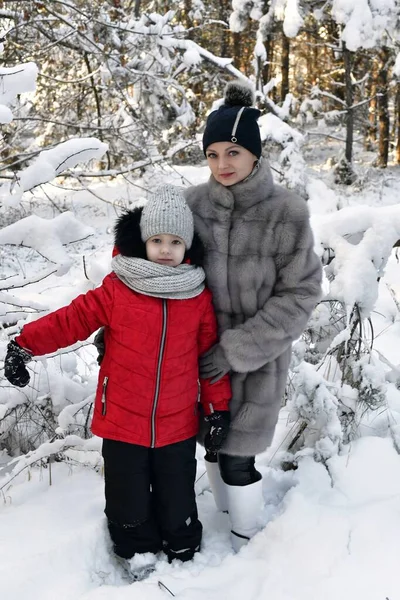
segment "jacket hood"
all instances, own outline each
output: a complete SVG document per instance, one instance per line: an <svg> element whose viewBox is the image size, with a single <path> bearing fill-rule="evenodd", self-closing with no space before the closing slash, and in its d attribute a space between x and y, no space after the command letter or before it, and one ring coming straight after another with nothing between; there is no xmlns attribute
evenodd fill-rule
<svg viewBox="0 0 400 600"><path fill-rule="evenodd" d="M125 212L118 218L114 228L114 242L115 246L113 255L120 253L123 256L147 259L145 244L141 238L140 222L142 214L143 207L139 207ZM204 262L204 247L198 235L195 232L191 248L185 252L184 261L197 266L203 266Z"/></svg>

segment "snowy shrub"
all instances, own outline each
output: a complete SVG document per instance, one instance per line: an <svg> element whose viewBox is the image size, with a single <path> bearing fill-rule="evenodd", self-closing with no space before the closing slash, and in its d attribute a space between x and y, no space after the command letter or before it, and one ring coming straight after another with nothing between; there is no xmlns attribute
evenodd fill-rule
<svg viewBox="0 0 400 600"><path fill-rule="evenodd" d="M23 389L14 388L3 379L0 386L0 444L12 455L24 454L61 435L65 435L64 430L72 429L84 439L88 434L88 413L94 390L93 376L82 374L83 369L78 369L77 359L61 355L57 363L50 360L47 369L43 368L44 359L30 363L31 384ZM27 299L20 293L25 287L45 279L54 274L61 278L71 267L73 262L65 249L65 245L80 241L92 234L93 229L82 224L70 212L64 212L51 220L32 215L2 227L0 235L1 254L2 258L0 292L0 339L1 357L5 356L7 341L20 330L19 324L28 319L45 313L51 308L39 300ZM25 191L52 180L66 169L75 167L79 162L101 157L107 151L107 145L94 138L70 139L51 148L42 150L29 166L15 173L13 178L0 186L0 217L4 223L11 207L18 218L17 208ZM4 124L12 120L12 109L20 93L34 90L37 70L33 62L10 69L0 69L0 118ZM15 247L42 257L44 265L40 272L30 273L30 262L26 253L23 267L17 262L17 272L13 273L13 266L18 259L9 249Z"/></svg>
<svg viewBox="0 0 400 600"><path fill-rule="evenodd" d="M291 381L287 391L289 418L297 424L297 435L290 446L293 451L298 451L303 447L312 448L316 458L324 461L339 450L340 444L348 442L356 436L363 421L368 421L370 414L386 408L388 381L398 380L398 375L380 353L374 350L374 330L371 315L378 297L378 287L393 247L400 238L400 213L398 205L381 207L359 206L313 216L313 221L317 250L325 261L325 296L322 302L317 306L301 339L294 347ZM391 424L392 434L398 437L397 429ZM317 188L310 188L311 193L319 193Z"/></svg>

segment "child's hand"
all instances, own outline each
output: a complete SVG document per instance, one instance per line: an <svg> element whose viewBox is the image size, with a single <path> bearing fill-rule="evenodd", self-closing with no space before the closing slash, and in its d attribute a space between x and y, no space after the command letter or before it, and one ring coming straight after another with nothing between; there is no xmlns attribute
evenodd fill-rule
<svg viewBox="0 0 400 600"><path fill-rule="evenodd" d="M97 350L98 354L97 359L97 363L100 365L104 357L105 351L105 350L104 327L101 327L97 333L94 339L93 343L95 346Z"/></svg>
<svg viewBox="0 0 400 600"><path fill-rule="evenodd" d="M207 453L216 454L221 448L228 434L230 422L230 411L217 411L205 417L205 419L211 425L209 433L206 434L204 441L204 445Z"/></svg>
<svg viewBox="0 0 400 600"><path fill-rule="evenodd" d="M30 376L25 364L31 360L32 356L22 348L15 341L11 341L7 347L7 352L4 365L5 376L11 384L20 387L25 387L29 382Z"/></svg>

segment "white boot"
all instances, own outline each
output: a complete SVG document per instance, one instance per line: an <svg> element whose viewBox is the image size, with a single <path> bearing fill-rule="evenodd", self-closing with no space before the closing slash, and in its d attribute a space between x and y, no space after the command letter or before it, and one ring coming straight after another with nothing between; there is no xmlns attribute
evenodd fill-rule
<svg viewBox="0 0 400 600"><path fill-rule="evenodd" d="M262 479L254 483L244 486L236 486L226 485L229 515L231 522L231 538L233 549L237 552L258 532L259 528L257 523L263 506L262 483Z"/></svg>
<svg viewBox="0 0 400 600"><path fill-rule="evenodd" d="M228 512L228 506L226 486L221 477L218 463L205 460L206 469L211 489L217 509L222 512Z"/></svg>

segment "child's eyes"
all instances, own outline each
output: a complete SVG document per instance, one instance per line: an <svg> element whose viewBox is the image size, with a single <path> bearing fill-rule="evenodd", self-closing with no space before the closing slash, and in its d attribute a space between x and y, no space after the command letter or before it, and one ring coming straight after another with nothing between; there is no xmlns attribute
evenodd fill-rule
<svg viewBox="0 0 400 600"><path fill-rule="evenodd" d="M160 243L161 243L161 239L159 238L154 238L153 237L152 242L157 244Z"/></svg>
<svg viewBox="0 0 400 600"><path fill-rule="evenodd" d="M181 245L182 241L181 243L181 240L173 240L173 241L172 243L176 245Z"/></svg>

